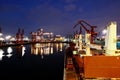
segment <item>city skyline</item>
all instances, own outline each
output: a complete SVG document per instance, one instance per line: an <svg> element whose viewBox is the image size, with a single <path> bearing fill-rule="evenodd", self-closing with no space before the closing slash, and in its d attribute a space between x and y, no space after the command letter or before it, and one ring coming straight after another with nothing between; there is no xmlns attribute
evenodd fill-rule
<svg viewBox="0 0 120 80"><path fill-rule="evenodd" d="M65 36L68 34L74 34L74 31L79 30L79 26L75 29L73 29L73 27L77 22L79 20L83 20L89 23L90 25L97 26L96 32L100 32L112 21L116 21L117 23L117 31L119 31L120 29L120 15L119 17L120 11L119 9L120 5L120 0L79 0L18 0L0 0L0 25L4 34L10 34L15 35L17 32L18 28L24 29L25 33L25 35L30 35L30 32L33 32L40 28L43 28L45 31L52 32L57 35L58 34ZM120 34L119 32L116 34Z"/></svg>

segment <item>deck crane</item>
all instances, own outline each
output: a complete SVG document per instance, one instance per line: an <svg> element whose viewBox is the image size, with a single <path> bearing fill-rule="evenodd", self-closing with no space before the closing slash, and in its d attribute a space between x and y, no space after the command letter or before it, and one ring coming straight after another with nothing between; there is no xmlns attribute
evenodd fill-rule
<svg viewBox="0 0 120 80"><path fill-rule="evenodd" d="M91 34L91 43L93 43L94 37L97 36L97 33L93 30L98 27L96 26L92 26L83 20L79 20L75 26L72 28L76 28L78 24L79 25L80 23L80 35L82 32L82 28L84 28L84 29L87 33ZM84 24L90 27L91 29L90 30L85 27Z"/></svg>

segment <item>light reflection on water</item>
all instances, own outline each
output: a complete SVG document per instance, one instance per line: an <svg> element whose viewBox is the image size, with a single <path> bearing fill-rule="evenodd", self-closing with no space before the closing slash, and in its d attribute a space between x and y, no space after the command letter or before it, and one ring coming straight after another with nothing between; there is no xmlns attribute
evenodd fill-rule
<svg viewBox="0 0 120 80"><path fill-rule="evenodd" d="M22 58L22 56L31 54L36 55L41 55L42 60L44 57L44 55L47 55L59 52L62 52L63 50L64 44L62 43L35 43L37 44L25 45L10 47L5 47L0 49L0 59L1 61L4 56L5 56L9 58L13 55L21 56Z"/></svg>
<svg viewBox="0 0 120 80"><path fill-rule="evenodd" d="M2 58L4 55L3 54L4 52L1 48L0 50L0 60L2 60Z"/></svg>
<svg viewBox="0 0 120 80"><path fill-rule="evenodd" d="M18 46L4 47L0 48L0 72L0 76L1 74L0 79L1 77L7 79L5 78L11 77L8 79L14 78L14 76L18 78L20 78L24 79L24 77L28 77L32 79L36 79L37 78L41 80L42 77L44 78L46 78L42 80L49 80L47 79L54 80L61 80L63 79L64 57L64 49L65 45L62 43L41 43L43 44L38 44L22 45ZM46 76L47 77L44 77L42 76ZM10 55L12 56L7 56Z"/></svg>
<svg viewBox="0 0 120 80"><path fill-rule="evenodd" d="M9 58L13 55L11 53L13 52L12 47L8 47L7 49L7 53L9 54L4 55L4 52L1 48L0 51L0 59L1 61L3 56L7 56Z"/></svg>
<svg viewBox="0 0 120 80"><path fill-rule="evenodd" d="M44 57L44 55L47 55L55 53L61 51L63 51L63 43L55 43L57 44L51 43L46 43L48 44L44 43L41 44L39 43L35 44L32 44L31 47L31 54L40 55L41 55L42 60Z"/></svg>

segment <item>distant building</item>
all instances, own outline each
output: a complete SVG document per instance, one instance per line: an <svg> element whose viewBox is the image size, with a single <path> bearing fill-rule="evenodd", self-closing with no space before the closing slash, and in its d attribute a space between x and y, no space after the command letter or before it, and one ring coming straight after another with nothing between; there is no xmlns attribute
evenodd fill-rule
<svg viewBox="0 0 120 80"><path fill-rule="evenodd" d="M42 29L39 29L35 32L31 32L31 40L34 42L38 41L36 42L43 41L48 41L53 40L53 33L51 32L46 32Z"/></svg>
<svg viewBox="0 0 120 80"><path fill-rule="evenodd" d="M64 41L64 38L60 35L56 35L54 41Z"/></svg>

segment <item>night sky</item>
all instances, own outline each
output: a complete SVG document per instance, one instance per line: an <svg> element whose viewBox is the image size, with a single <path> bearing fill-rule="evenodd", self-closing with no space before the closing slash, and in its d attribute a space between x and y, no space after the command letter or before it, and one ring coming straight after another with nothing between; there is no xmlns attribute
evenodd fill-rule
<svg viewBox="0 0 120 80"><path fill-rule="evenodd" d="M120 31L120 0L0 0L0 25L2 29L3 34L10 34L15 35L18 29L18 28L25 29L25 35L30 35L29 33L33 31L37 31L37 29L42 28L44 29L44 31L52 32L55 34L60 34L64 36L65 36L72 33L73 34L78 28L79 30L79 25L77 28L73 29L73 27L77 22L79 20L83 20L87 22L91 25L97 26L99 27L95 30L98 32L99 32L104 29L105 26L108 25L109 22L113 21L117 21L118 27L117 25L118 31Z"/></svg>

